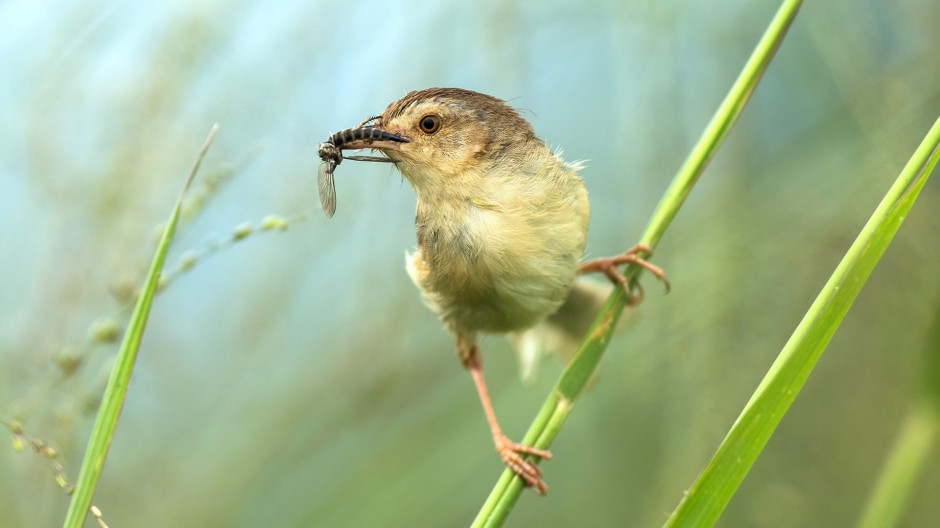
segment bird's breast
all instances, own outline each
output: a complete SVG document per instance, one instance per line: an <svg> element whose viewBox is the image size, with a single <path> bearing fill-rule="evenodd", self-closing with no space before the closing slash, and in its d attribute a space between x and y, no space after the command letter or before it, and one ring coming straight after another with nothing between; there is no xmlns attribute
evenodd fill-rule
<svg viewBox="0 0 940 528"><path fill-rule="evenodd" d="M474 331L504 332L529 327L558 308L571 287L584 246L586 223L562 201L550 207L521 200L511 204L477 198L468 198L436 204L419 202L416 220L418 249L409 267L413 278L428 302L449 326Z"/></svg>

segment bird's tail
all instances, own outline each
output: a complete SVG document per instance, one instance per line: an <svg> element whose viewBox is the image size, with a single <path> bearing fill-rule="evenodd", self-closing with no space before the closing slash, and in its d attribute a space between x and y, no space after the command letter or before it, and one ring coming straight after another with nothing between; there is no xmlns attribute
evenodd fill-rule
<svg viewBox="0 0 940 528"><path fill-rule="evenodd" d="M610 282L601 282L579 277L575 282L566 300L558 310L533 327L524 331L509 334L508 338L516 348L520 366L520 377L527 382L534 380L541 358L548 354L557 354L567 363L576 353L581 340L587 332L610 293L613 286ZM618 321L618 329L624 329L632 311L628 307Z"/></svg>

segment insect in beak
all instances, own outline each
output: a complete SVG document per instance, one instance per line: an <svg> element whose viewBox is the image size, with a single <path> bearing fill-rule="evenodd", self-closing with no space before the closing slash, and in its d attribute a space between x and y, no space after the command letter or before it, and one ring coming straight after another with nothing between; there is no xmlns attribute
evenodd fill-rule
<svg viewBox="0 0 940 528"><path fill-rule="evenodd" d="M327 141L319 145L318 152L321 162L318 172L318 187L321 206L328 218L332 218L336 208L336 201L334 171L344 158L342 151L369 148L398 150L400 144L410 142L407 138L379 129L373 125L367 125L373 122L378 118L374 117L362 123L357 128L348 129L332 134ZM345 159L359 161L382 162L394 162L387 157L373 156L345 156Z"/></svg>

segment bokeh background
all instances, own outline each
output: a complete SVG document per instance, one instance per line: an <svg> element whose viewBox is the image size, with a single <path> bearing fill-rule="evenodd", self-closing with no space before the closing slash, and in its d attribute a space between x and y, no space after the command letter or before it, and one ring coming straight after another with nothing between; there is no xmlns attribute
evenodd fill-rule
<svg viewBox="0 0 940 528"><path fill-rule="evenodd" d="M96 500L110 526L461 526L469 523L501 471L472 383L455 358L452 341L420 301L403 268L403 252L413 246L414 193L390 166L347 163L337 172L338 213L329 221L318 210L315 145L333 131L354 125L414 88L459 86L500 96L520 108L546 142L589 164L583 174L593 202L589 255L613 254L635 243L663 191L727 90L778 6L777 2L718 1L378 2L62 2L14 0L0 3L0 414L57 449L68 479L74 480L116 345L107 341L126 320L128 298L153 252L154 234L169 211L198 148L215 121L222 126L196 183L195 197L171 250L168 268L188 253L199 258L158 296ZM593 389L579 402L544 468L551 491L546 499L526 492L510 519L510 526L660 526L707 461L799 320L940 111L940 3L929 0L807 2L736 128L662 241L654 260L668 271L675 290L665 297L651 280L633 327L613 340ZM856 521L905 414L921 395L926 358L940 349L928 333L940 307L940 182L936 176L926 188L798 399L723 516L720 526L847 526ZM0 527L59 526L68 502L41 456L0 448ZM509 435L520 438L562 369L559 360L546 360L534 385L521 384L512 348L498 335L484 342L485 365L498 415ZM939 519L940 458L932 454L912 495L903 525L924 527ZM270 215L289 218L287 231L258 232L226 246L234 228Z"/></svg>

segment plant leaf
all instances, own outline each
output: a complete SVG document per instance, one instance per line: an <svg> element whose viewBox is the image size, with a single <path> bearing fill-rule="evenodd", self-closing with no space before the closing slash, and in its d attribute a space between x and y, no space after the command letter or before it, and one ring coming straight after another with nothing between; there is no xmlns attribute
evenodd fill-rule
<svg viewBox="0 0 940 528"><path fill-rule="evenodd" d="M174 234L184 197L218 129L218 125L214 125L196 158L174 208L167 222L153 258L139 297L129 321L100 406L85 453L76 485L63 526L67 528L80 528L86 518L124 402L133 367L138 353L154 295L157 289L162 269L170 243Z"/></svg>
<svg viewBox="0 0 940 528"><path fill-rule="evenodd" d="M940 119L938 119L858 236L756 390L708 465L689 490L664 526L673 527L711 526L716 522L798 393L873 269L896 233L940 157Z"/></svg>
<svg viewBox="0 0 940 528"><path fill-rule="evenodd" d="M655 246L736 121L783 39L801 4L801 0L785 0L752 53L739 76L667 190L651 219L640 242ZM626 302L626 293L620 288L614 288L576 354L565 370L522 441L540 448L548 448L560 430L574 403L595 370L608 344L617 319ZM472 528L501 526L521 493L524 484L508 468L502 474L472 524ZM630 280L631 288L635 286L640 267L630 264L624 274Z"/></svg>

